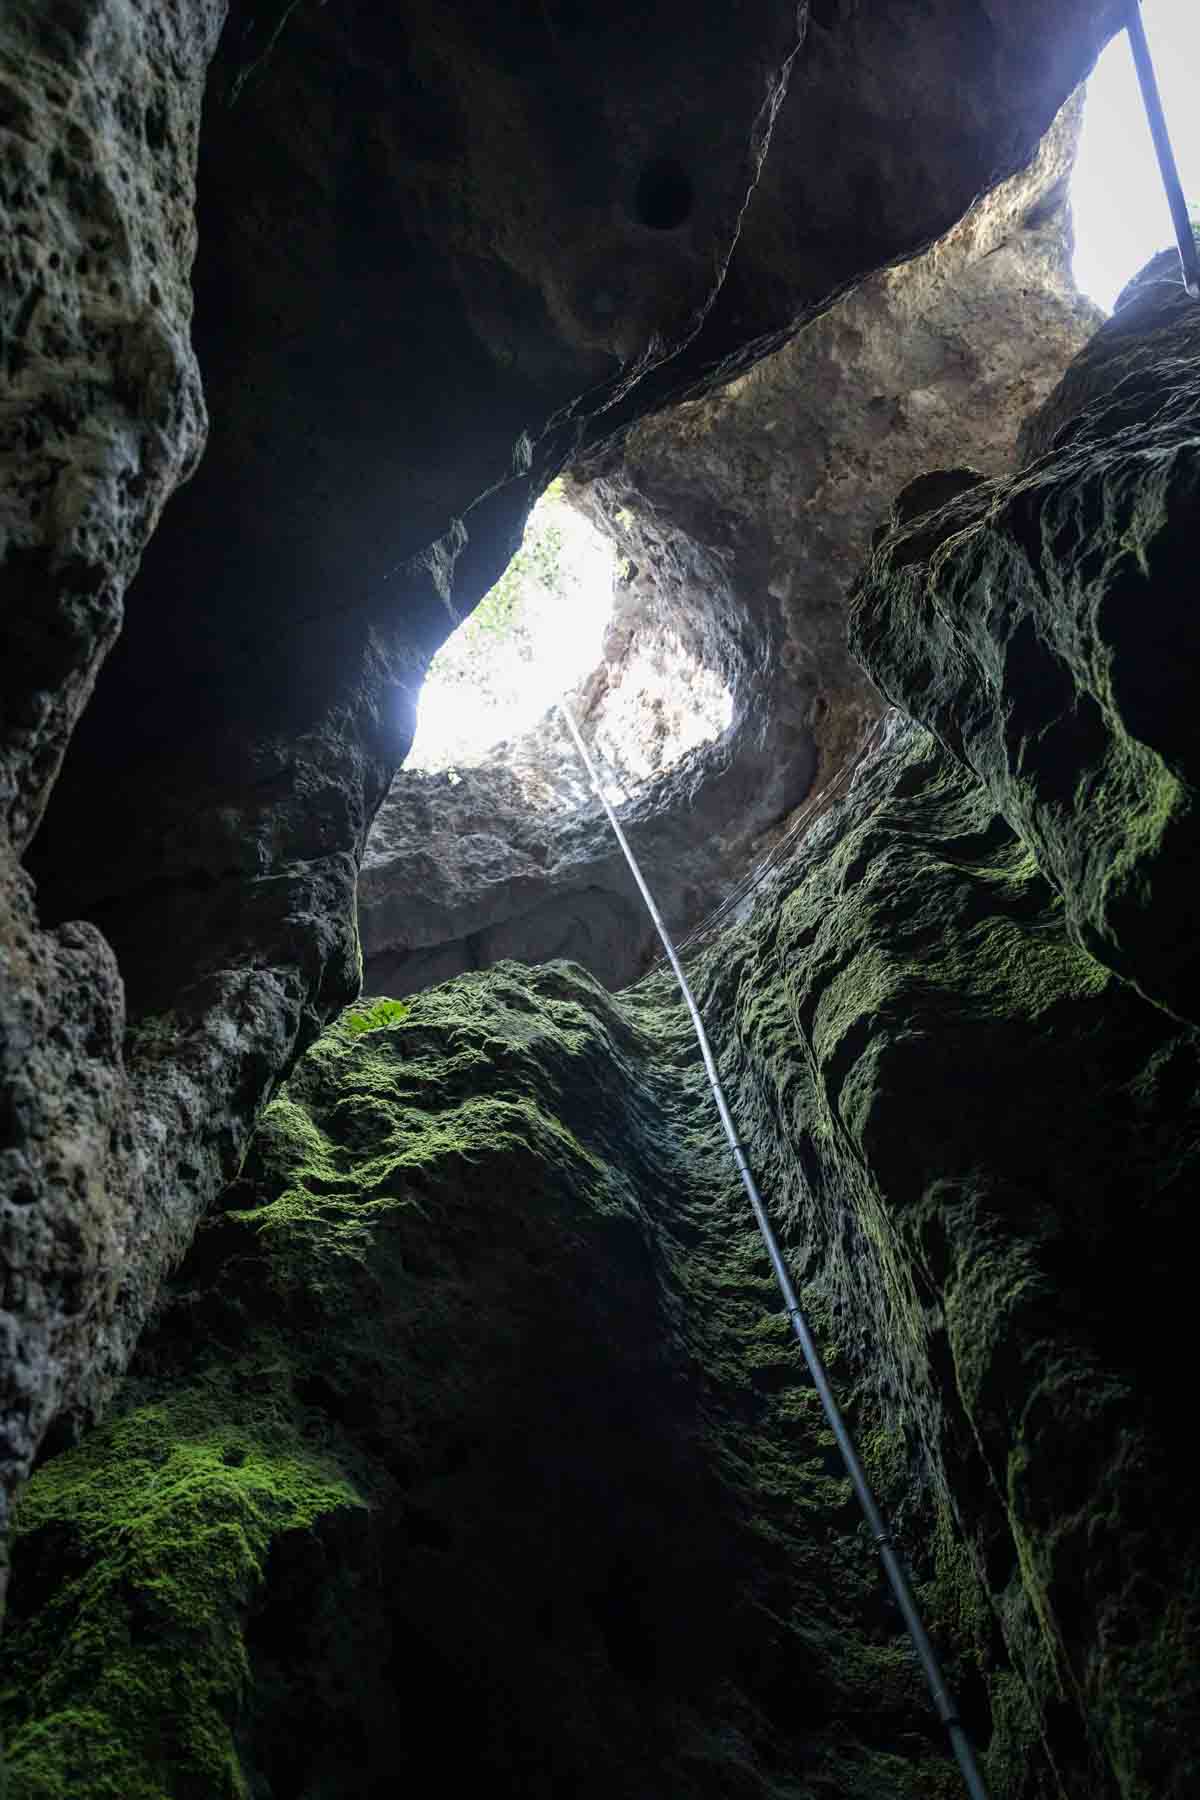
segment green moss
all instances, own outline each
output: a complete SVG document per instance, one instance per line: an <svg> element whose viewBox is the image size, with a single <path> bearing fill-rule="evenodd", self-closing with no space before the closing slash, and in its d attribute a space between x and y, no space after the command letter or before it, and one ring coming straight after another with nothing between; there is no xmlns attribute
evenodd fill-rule
<svg viewBox="0 0 1200 1800"><path fill-rule="evenodd" d="M787 1796L790 1725L763 1719L725 1649L767 1629L769 1682L807 1688L831 1772L850 1759L869 1793L874 1750L856 1741L865 1712L881 1737L915 1732L911 1753L885 1760L896 1793L937 1792L940 1747L907 1652L878 1614L878 1572L816 1399L781 1320L770 1273L712 1118L676 1000L644 994L628 1014L577 970L531 972L500 968L421 997L387 1030L327 1032L265 1113L241 1181L199 1241L178 1302L145 1348L123 1417L46 1470L31 1492L17 1586L36 1599L39 1565L59 1576L10 1641L39 1672L24 1701L10 1694L20 1765L31 1795L153 1793L194 1770L196 1795L257 1793L295 1738L316 1758L325 1743L374 1732L392 1700L359 1672L363 1643L414 1642L432 1667L484 1656L487 1679L463 1669L456 1679L502 1692L504 1723L487 1725L488 1758L530 1711L559 1792L587 1777L613 1793L652 1783L682 1799L742 1791ZM350 1515L368 1493L376 1516L432 1518L438 1545L437 1609L422 1611L427 1578L402 1533L344 1537L311 1598L273 1585L271 1545L327 1537L325 1518ZM616 1622L612 1652L591 1617L624 1566L649 1600L646 1626ZM649 1630L661 1694L635 1724L618 1664ZM703 1745L686 1749L668 1722L688 1695L707 1721ZM443 1459L461 1442L486 1445L468 1480L446 1478ZM96 1754L92 1790L80 1772L89 1736L106 1737L113 1773ZM246 1621L284 1609L286 1628L248 1639ZM425 1673L412 1662L386 1677L420 1692ZM824 1297L813 1294L814 1314L837 1364ZM511 1488L504 1473L515 1455L538 1469ZM516 1786L540 1795L545 1772L525 1773ZM540 1618L557 1618L549 1651Z"/></svg>
<svg viewBox="0 0 1200 1800"><path fill-rule="evenodd" d="M411 1009L405 1002L387 998L378 998L374 1001L359 1004L347 1010L341 1017L341 1026L352 1036L356 1036L403 1022Z"/></svg>
<svg viewBox="0 0 1200 1800"><path fill-rule="evenodd" d="M17 1539L19 1567L3 1674L11 1800L192 1800L243 1800L249 1793L234 1741L249 1674L241 1629L261 1587L272 1541L308 1528L325 1513L362 1504L353 1489L331 1464L305 1450L285 1422L283 1392L250 1403L217 1381L126 1412L97 1430L83 1447L54 1459L34 1477L20 1505ZM41 1607L31 1605L42 1587L50 1596Z"/></svg>
<svg viewBox="0 0 1200 1800"><path fill-rule="evenodd" d="M500 966L419 996L381 1029L327 1031L264 1115L240 1179L202 1233L109 1425L35 1481L18 1550L8 1707L31 1796L187 1793L177 1769L194 1770L196 1796L302 1792L355 1800L441 1784L452 1734L457 1780L529 1797L665 1792L675 1800L931 1800L960 1789L715 1121L685 1012L662 978L616 999L577 969ZM1163 1604L1162 1553L1131 1513L1131 1494L1151 1495L1154 1524L1169 1515L1163 1476L1110 1362L1126 1343L1128 1206L1167 1220L1195 1165L1176 1116L1194 1087L1194 1052L1067 938L1063 907L981 789L922 733L909 732L757 915L693 964L738 1118L840 1396L1002 1800L1059 1800L1064 1791L1147 1800L1193 1603ZM1136 1647L1121 1639L1121 1612L1140 1621Z"/></svg>

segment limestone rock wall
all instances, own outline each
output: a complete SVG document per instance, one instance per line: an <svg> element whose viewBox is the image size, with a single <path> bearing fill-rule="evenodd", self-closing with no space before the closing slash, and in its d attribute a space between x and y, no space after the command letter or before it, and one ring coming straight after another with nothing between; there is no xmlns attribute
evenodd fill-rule
<svg viewBox="0 0 1200 1800"><path fill-rule="evenodd" d="M1028 168L981 199L926 253L870 276L753 370L712 394L649 417L582 466L592 479L591 502L634 560L645 583L654 584L662 561L654 531L681 530L721 566L732 593L731 611L772 638L770 707L790 707L815 739L825 776L837 769L879 702L845 643L849 592L898 488L930 468L968 466L994 476L1012 468L1020 430L1102 321L1096 308L1076 292L1070 270L1073 245L1068 193L1084 98L1080 93L1065 107ZM699 609L671 595L675 615L691 622ZM663 585L678 588L668 564Z"/></svg>
<svg viewBox="0 0 1200 1800"><path fill-rule="evenodd" d="M613 997L576 967L498 964L418 995L404 1016L368 1007L327 1031L265 1113L240 1176L195 1239L107 1421L35 1474L21 1515L3 1697L17 1791L38 1798L136 1793L371 1795L438 1778L452 1740L458 1770L480 1786L540 1793L949 1798L960 1791L784 1320L714 1120L682 1003L660 975ZM1189 1433L1200 1054L1179 920L1194 886L1185 833L1194 706L1172 662L1139 712L1140 646L1177 636L1178 547L1196 522L1193 324L1170 290L1139 283L1085 366L1107 367L1058 427L1038 461L1007 481L936 471L907 491L855 597L853 635L880 686L907 694L848 783L758 894L750 917L692 956L691 973L749 1151L999 1800L1187 1800L1200 1778L1200 1509ZM1159 354L1125 363L1135 318ZM1076 850L1096 839L1111 891ZM969 604L962 571L983 568Z"/></svg>
<svg viewBox="0 0 1200 1800"><path fill-rule="evenodd" d="M854 645L885 691L928 726L986 783L999 808L1035 849L1040 865L1061 893L1076 941L1159 1004L1192 1023L1197 1019L1195 906L1197 757L1191 697L1199 644L1194 606L1194 532L1200 500L1199 315L1177 279L1164 279L1160 261L1126 290L1118 311L1080 358L1029 434L1030 448L1044 450L1015 481L964 483L941 510L926 511L931 496L918 485L898 502L898 523L866 575L854 622Z"/></svg>
<svg viewBox="0 0 1200 1800"><path fill-rule="evenodd" d="M786 198L801 166L820 169L832 210L752 208L807 24L807 8L772 0L734 9L469 6L251 5L214 5L18 0L0 19L5 463L3 717L4 910L0 1138L8 1274L3 1299L3 1491L18 1487L40 1443L67 1444L104 1406L170 1268L243 1152L258 1109L360 980L354 885L368 826L408 745L414 691L432 650L505 565L534 494L582 444L598 444L649 409L750 364L842 284L913 250L996 178L1022 166L1117 19L1114 0L978 9L912 0L821 15L774 192ZM210 419L197 472L158 516L173 486L193 467L204 427L188 335L188 282L196 226L192 335ZM915 118L931 121L917 172L911 157Z"/></svg>
<svg viewBox="0 0 1200 1800"><path fill-rule="evenodd" d="M409 739L415 684L451 620L450 575L468 607L503 564L552 455L534 472L531 432L622 364L665 357L708 303L768 139L802 23L794 5L762 4L729 41L719 20L691 97L725 125L685 246L629 220L662 275L663 311L646 320L630 303L596 335L566 300L562 337L536 277L485 250L503 230L516 261L548 268L565 232L590 242L596 215L567 139L583 126L567 76L549 100L508 6L385 19L366 6L262 8L83 4L65 9L34 2L5 12L3 50L3 645L0 656L4 888L0 1034L4 1233L1 1490L17 1487L52 1419L65 1442L101 1407L198 1215L237 1166L256 1112L290 1063L362 979L354 904L357 864L370 818ZM616 113L634 155L657 76L646 34ZM206 425L197 357L212 423L204 461L142 553L171 489L195 468ZM458 516L499 483L505 494L466 531Z"/></svg>
<svg viewBox="0 0 1200 1800"><path fill-rule="evenodd" d="M8 1733L20 1793L174 1791L371 1795L436 1777L452 1739L457 1769L481 1784L541 1793L950 1798L960 1790L806 1378L713 1118L684 1010L661 977L612 998L574 967L499 965L417 996L407 1017L355 1036L351 1015L320 1040L264 1117L241 1178L195 1241L108 1421L33 1478L14 1561ZM1062 900L980 782L925 731L900 717L746 924L697 957L692 970L751 1153L999 1800L1183 1800L1195 1784L1197 1556L1190 1445L1180 1433L1197 1141L1197 1038L1072 943Z"/></svg>
<svg viewBox="0 0 1200 1800"><path fill-rule="evenodd" d="M114 954L94 925L73 920L42 931L22 858L39 824L73 730L122 624L125 592L167 498L194 468L205 439L206 413L190 337L195 165L203 81L224 14L216 0L162 7L133 0L84 0L70 7L20 6L7 11L0 34L0 905L0 1251L5 1266L0 1311L0 1543L6 1536L8 1495L61 1402L90 1378L103 1389L112 1362L105 1334L136 1234L137 1167L149 1147L135 1144L122 1055L124 996Z"/></svg>
<svg viewBox="0 0 1200 1800"><path fill-rule="evenodd" d="M657 413L578 466L569 491L617 542L634 572L620 603L630 624L626 655L645 639L674 635L732 690L735 716L725 737L639 789L622 816L672 931L684 934L719 904L808 792L836 775L881 707L878 694L846 647L849 589L900 486L927 469L964 464L994 475L1011 468L1019 430L1100 322L1099 312L1073 289L1068 191L1083 96L1064 107L1031 166L987 196L925 254L868 278L774 354L717 392ZM394 781L369 837L358 899L368 989L398 994L501 957L573 956L613 988L635 978L657 944L601 811L580 786L576 755L557 717L457 785L402 771ZM524 786L510 782L502 763L545 769L545 785L564 790L559 813L530 818ZM589 739L602 738L612 675L603 667L571 702ZM556 774L565 756L574 774L573 792Z"/></svg>

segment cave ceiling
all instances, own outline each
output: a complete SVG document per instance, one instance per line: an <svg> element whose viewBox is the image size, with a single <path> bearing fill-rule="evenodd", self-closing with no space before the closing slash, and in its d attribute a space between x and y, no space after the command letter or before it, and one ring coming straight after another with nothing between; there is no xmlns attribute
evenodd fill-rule
<svg viewBox="0 0 1200 1800"><path fill-rule="evenodd" d="M210 419L205 457L153 536L76 757L81 802L101 766L114 777L229 734L305 731L361 689L373 638L381 637L401 701L387 706L379 754L402 754L419 674L455 617L418 558L442 540L452 608L466 611L506 561L533 493L566 456L676 395L730 374L850 282L940 236L982 190L1025 163L1114 18L1113 5L967 4L832 4L804 7L762 3L736 9L545 4L393 7L349 1L231 10L209 77L199 139L194 337Z"/></svg>

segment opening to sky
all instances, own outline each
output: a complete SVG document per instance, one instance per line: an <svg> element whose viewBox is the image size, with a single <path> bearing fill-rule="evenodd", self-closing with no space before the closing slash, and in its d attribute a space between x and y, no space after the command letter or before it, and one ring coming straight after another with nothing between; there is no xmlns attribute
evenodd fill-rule
<svg viewBox="0 0 1200 1800"><path fill-rule="evenodd" d="M435 657L421 693L416 737L406 766L411 769L445 770L482 763L494 747L530 731L560 696L573 690L601 661L619 574L616 549L563 495L555 482L531 513L522 547L502 579ZM1122 30L1109 43L1090 79L1072 192L1075 238L1074 274L1078 287L1107 312L1126 283L1156 254L1175 245L1174 232L1126 35ZM1185 196L1200 223L1200 0L1143 0L1143 16ZM661 658L629 669L600 740L627 734L626 777L645 778L636 765L637 710L671 710L674 755L719 735L729 721L732 702L705 671Z"/></svg>
<svg viewBox="0 0 1200 1800"><path fill-rule="evenodd" d="M564 498L560 483L553 483L531 512L521 547L503 576L435 656L420 695L416 734L405 769L439 773L486 763L498 746L529 733L562 695L566 696L601 664L621 569L616 546ZM609 687L603 711L594 724L594 748L612 780L605 787L615 801L699 744L719 737L732 718L732 698L719 679L661 634L651 650L636 644L622 656L618 678Z"/></svg>
<svg viewBox="0 0 1200 1800"><path fill-rule="evenodd" d="M501 579L434 657L420 695L416 735L405 767L433 771L479 763L490 749L531 729L557 698L577 685L600 661L605 630L612 615L614 586L618 573L615 547L580 513L566 503L556 482L539 500L530 515L521 547Z"/></svg>
<svg viewBox="0 0 1200 1800"><path fill-rule="evenodd" d="M1107 45L1089 82L1080 148L1071 190L1076 240L1074 271L1078 287L1108 312L1122 288L1155 254L1174 245L1175 236L1126 35L1122 30ZM1184 191L1195 217L1200 216L1200 0L1146 0L1141 10Z"/></svg>

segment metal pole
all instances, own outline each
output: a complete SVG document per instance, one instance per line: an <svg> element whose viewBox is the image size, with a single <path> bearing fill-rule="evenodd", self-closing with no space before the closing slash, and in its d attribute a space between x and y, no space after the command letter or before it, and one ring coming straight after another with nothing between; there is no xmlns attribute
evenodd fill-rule
<svg viewBox="0 0 1200 1800"><path fill-rule="evenodd" d="M969 1740L919 1612L902 1559L894 1545L858 1455L853 1437L839 1409L823 1362L800 1305L785 1260L736 1131L701 1014L664 921L604 789L574 719L564 700L558 706L647 907L688 1008L722 1125L781 1292L788 1317L801 1348L857 1498L870 1529L927 1682L940 1720L946 1727L970 1800L988 1800L988 1793Z"/></svg>
<svg viewBox="0 0 1200 1800"><path fill-rule="evenodd" d="M1177 167L1141 13L1140 0L1128 0L1126 27L1149 125L1176 234L1185 290L1193 299L1200 300L1200 262L1193 228Z"/></svg>

